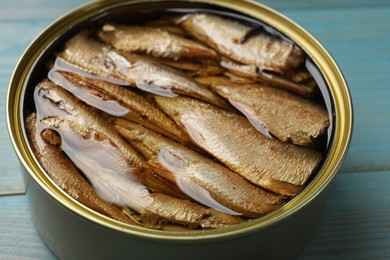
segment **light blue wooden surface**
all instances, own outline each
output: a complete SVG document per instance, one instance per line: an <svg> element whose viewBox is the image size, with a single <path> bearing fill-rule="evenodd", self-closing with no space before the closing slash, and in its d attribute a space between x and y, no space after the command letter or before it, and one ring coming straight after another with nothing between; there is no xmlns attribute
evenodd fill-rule
<svg viewBox="0 0 390 260"><path fill-rule="evenodd" d="M349 85L354 104L355 114L355 122L354 133L349 153L334 181L329 200L316 235L300 257L303 259L370 259L379 258L390 259L390 134L390 75L388 71L390 67L390 0L357 0L337 1L333 0L297 1L280 0L276 1L267 0L261 2L278 10L300 24L317 38L331 53L343 72ZM54 259L54 257L42 243L33 227L25 195L10 195L24 191L24 186L17 161L9 142L5 124L5 98L9 79L17 61L27 46L44 28L61 15L87 0L34 0L12 1L0 0L0 194L10 194L0 196L0 259Z"/></svg>

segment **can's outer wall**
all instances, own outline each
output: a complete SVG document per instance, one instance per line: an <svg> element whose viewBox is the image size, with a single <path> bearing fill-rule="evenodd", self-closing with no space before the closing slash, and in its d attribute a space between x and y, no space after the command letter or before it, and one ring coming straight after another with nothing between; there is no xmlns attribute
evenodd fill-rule
<svg viewBox="0 0 390 260"><path fill-rule="evenodd" d="M150 239L137 237L133 235L104 227L83 218L61 205L48 194L25 172L27 179L27 193L35 226L47 246L61 259L144 259L183 259L187 260L196 259L273 259L293 259L300 255L305 246L311 239L316 229L325 205L325 199L329 186L318 196L299 211L284 220L258 232L229 239L224 239L207 242L198 242L178 241L174 242L162 241L154 241Z"/></svg>

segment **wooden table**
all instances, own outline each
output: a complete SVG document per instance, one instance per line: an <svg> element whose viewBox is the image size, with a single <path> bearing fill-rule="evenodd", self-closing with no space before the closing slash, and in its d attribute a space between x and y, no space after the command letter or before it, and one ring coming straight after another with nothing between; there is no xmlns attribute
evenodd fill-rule
<svg viewBox="0 0 390 260"><path fill-rule="evenodd" d="M345 259L349 258L356 259L390 258L390 63L390 2L386 0L349 0L341 1L329 0L295 1L281 0L277 1L265 0L264 3L280 11L300 24L316 37L331 53L343 72L349 85L354 104L355 118L354 134L348 155L334 181L328 202L316 235L301 255L301 259ZM19 165L8 138L5 121L5 98L9 79L18 59L31 41L48 25L62 14L87 1L85 0L44 0L12 1L0 0L0 7L0 173L0 259L51 259L55 258L41 241L33 226L26 198L24 194L25 188L20 172Z"/></svg>

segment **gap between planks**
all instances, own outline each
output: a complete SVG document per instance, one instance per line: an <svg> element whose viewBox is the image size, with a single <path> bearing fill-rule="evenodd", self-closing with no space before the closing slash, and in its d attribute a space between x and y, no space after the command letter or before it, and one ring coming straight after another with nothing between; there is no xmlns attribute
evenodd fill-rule
<svg viewBox="0 0 390 260"><path fill-rule="evenodd" d="M25 195L26 193L26 188L18 190L8 190L10 191L4 190L5 191L0 191L0 196L5 196L20 195Z"/></svg>
<svg viewBox="0 0 390 260"><path fill-rule="evenodd" d="M340 168L342 169L338 171L338 174L347 174L358 173L375 172L379 172L390 171L390 165L386 165L369 165L365 167L361 167L361 166L354 168L356 167Z"/></svg>
<svg viewBox="0 0 390 260"><path fill-rule="evenodd" d="M356 1L358 0L352 1L339 1L331 3L324 1L319 4L312 4L305 0L297 1L283 1L261 0L255 0L259 3L265 5L281 12L308 11L317 10L321 10L326 11L339 9L342 10L350 9L348 10L361 9L373 9L377 8L390 7L390 2L384 1Z"/></svg>

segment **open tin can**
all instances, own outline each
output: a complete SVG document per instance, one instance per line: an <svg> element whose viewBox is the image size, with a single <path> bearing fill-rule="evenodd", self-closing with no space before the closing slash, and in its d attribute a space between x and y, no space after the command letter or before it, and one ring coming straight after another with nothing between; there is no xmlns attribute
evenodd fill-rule
<svg viewBox="0 0 390 260"><path fill-rule="evenodd" d="M275 11L260 4L248 1L214 1L208 0L170 1L114 0L112 1L94 1L76 9L54 22L34 41L22 56L11 79L7 99L7 123L12 142L27 180L27 192L35 225L42 238L55 255L62 259L151 259L180 257L186 259L221 259L246 258L250 257L284 259L298 256L312 237L319 222L330 184L346 154L351 137L353 116L351 100L346 83L337 65L317 40L292 21ZM313 74L321 87L321 92L331 116L331 122L328 134L328 147L323 161L317 173L302 192L282 207L267 215L249 222L222 229L202 231L186 232L161 231L131 226L111 219L93 211L74 200L53 183L37 161L27 140L24 122L27 113L34 110L33 97L34 88L43 77L42 68L49 57L74 33L94 24L113 19L129 19L133 21L147 17L154 17L171 10L192 12L202 10L209 10L219 13L229 13L265 24L296 44L305 51L310 60Z"/></svg>

